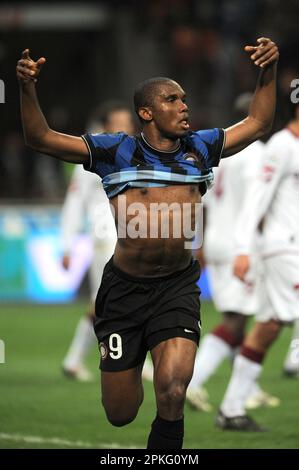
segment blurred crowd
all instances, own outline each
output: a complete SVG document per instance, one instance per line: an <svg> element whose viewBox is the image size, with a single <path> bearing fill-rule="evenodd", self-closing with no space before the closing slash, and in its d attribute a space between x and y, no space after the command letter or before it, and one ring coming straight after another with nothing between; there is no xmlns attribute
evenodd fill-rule
<svg viewBox="0 0 299 470"><path fill-rule="evenodd" d="M194 129L210 127L225 127L234 122L232 103L239 93L254 89L256 78L256 70L249 62L243 46L254 42L261 35L273 38L279 45L281 53L279 72L278 111L273 131L282 127L289 117L285 97L290 94L290 83L293 78L299 78L299 61L297 51L299 36L297 25L299 5L297 0L137 0L111 0L97 2L98 8L104 8L107 14L105 22L97 27L93 24L90 28L61 30L54 27L28 29L22 27L19 22L9 28L0 27L0 76L6 84L6 103L0 105L1 121L0 148L0 199L5 200L58 202L63 198L70 173L62 163L34 153L24 146L20 123L15 65L23 48L29 47L33 58L45 56L47 61L38 84L38 92L50 126L55 130L79 135L84 132L87 117L95 106L102 101L111 98L124 100L131 106L134 87L139 81L152 76L170 76L182 84L186 91Z"/></svg>

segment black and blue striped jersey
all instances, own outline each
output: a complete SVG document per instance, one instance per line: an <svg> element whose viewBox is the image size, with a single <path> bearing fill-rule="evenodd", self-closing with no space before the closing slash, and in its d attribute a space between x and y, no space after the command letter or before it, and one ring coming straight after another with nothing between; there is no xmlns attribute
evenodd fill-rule
<svg viewBox="0 0 299 470"><path fill-rule="evenodd" d="M87 170L96 173L102 178L102 182L108 198L112 198L118 194L132 187L162 187L177 184L200 184L201 193L204 194L213 180L213 174L212 167L218 166L224 146L225 130L218 128L193 132L189 132L186 136L181 138L177 149L170 152L160 151L154 148L148 143L143 135L130 136L122 132L114 134L86 134L82 136L88 148L90 159L89 163L83 166Z"/></svg>

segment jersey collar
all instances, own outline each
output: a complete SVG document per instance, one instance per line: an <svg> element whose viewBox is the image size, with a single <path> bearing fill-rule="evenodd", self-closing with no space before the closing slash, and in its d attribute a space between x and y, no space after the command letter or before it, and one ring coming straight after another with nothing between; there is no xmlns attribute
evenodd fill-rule
<svg viewBox="0 0 299 470"><path fill-rule="evenodd" d="M171 156L177 155L181 150L182 145L181 144L181 139L178 146L174 150L170 151L165 151L159 150L153 147L146 139L143 133L141 131L141 133L137 138L139 142L139 143L143 148L160 157Z"/></svg>

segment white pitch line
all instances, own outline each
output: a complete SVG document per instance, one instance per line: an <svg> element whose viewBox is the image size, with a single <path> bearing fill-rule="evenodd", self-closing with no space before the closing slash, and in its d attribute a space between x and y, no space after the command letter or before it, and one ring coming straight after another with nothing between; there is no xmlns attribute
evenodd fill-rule
<svg viewBox="0 0 299 470"><path fill-rule="evenodd" d="M71 447L72 448L77 447L81 448L104 449L123 449L121 448L130 449L136 449L139 447L133 446L126 446L124 447L117 443L103 443L93 444L89 442L79 441L72 441L55 437L44 438L39 436L29 436L17 434L0 433L0 440L8 440L18 442L23 442L31 444L49 444L63 446Z"/></svg>

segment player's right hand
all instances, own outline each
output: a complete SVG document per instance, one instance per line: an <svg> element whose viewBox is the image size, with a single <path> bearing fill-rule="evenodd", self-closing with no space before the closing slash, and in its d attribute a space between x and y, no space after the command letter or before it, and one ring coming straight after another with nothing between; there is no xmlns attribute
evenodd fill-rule
<svg viewBox="0 0 299 470"><path fill-rule="evenodd" d="M245 278L248 271L249 271L250 265L250 259L248 255L240 255L235 258L233 270L235 276L239 278L241 281L245 282Z"/></svg>
<svg viewBox="0 0 299 470"><path fill-rule="evenodd" d="M64 269L68 270L70 266L70 256L65 254L64 256L63 254L62 261L62 265Z"/></svg>
<svg viewBox="0 0 299 470"><path fill-rule="evenodd" d="M16 69L18 79L20 83L27 83L31 81L37 82L36 81L42 67L47 60L43 57L40 58L36 61L32 60L29 55L29 49L25 49L22 53L21 59L18 61Z"/></svg>
<svg viewBox="0 0 299 470"><path fill-rule="evenodd" d="M278 61L279 57L279 51L277 45L269 38L262 37L257 39L257 46L253 46L249 45L245 46L244 50L250 54L251 60L253 60L255 65L261 68L263 68L267 66L272 65Z"/></svg>

